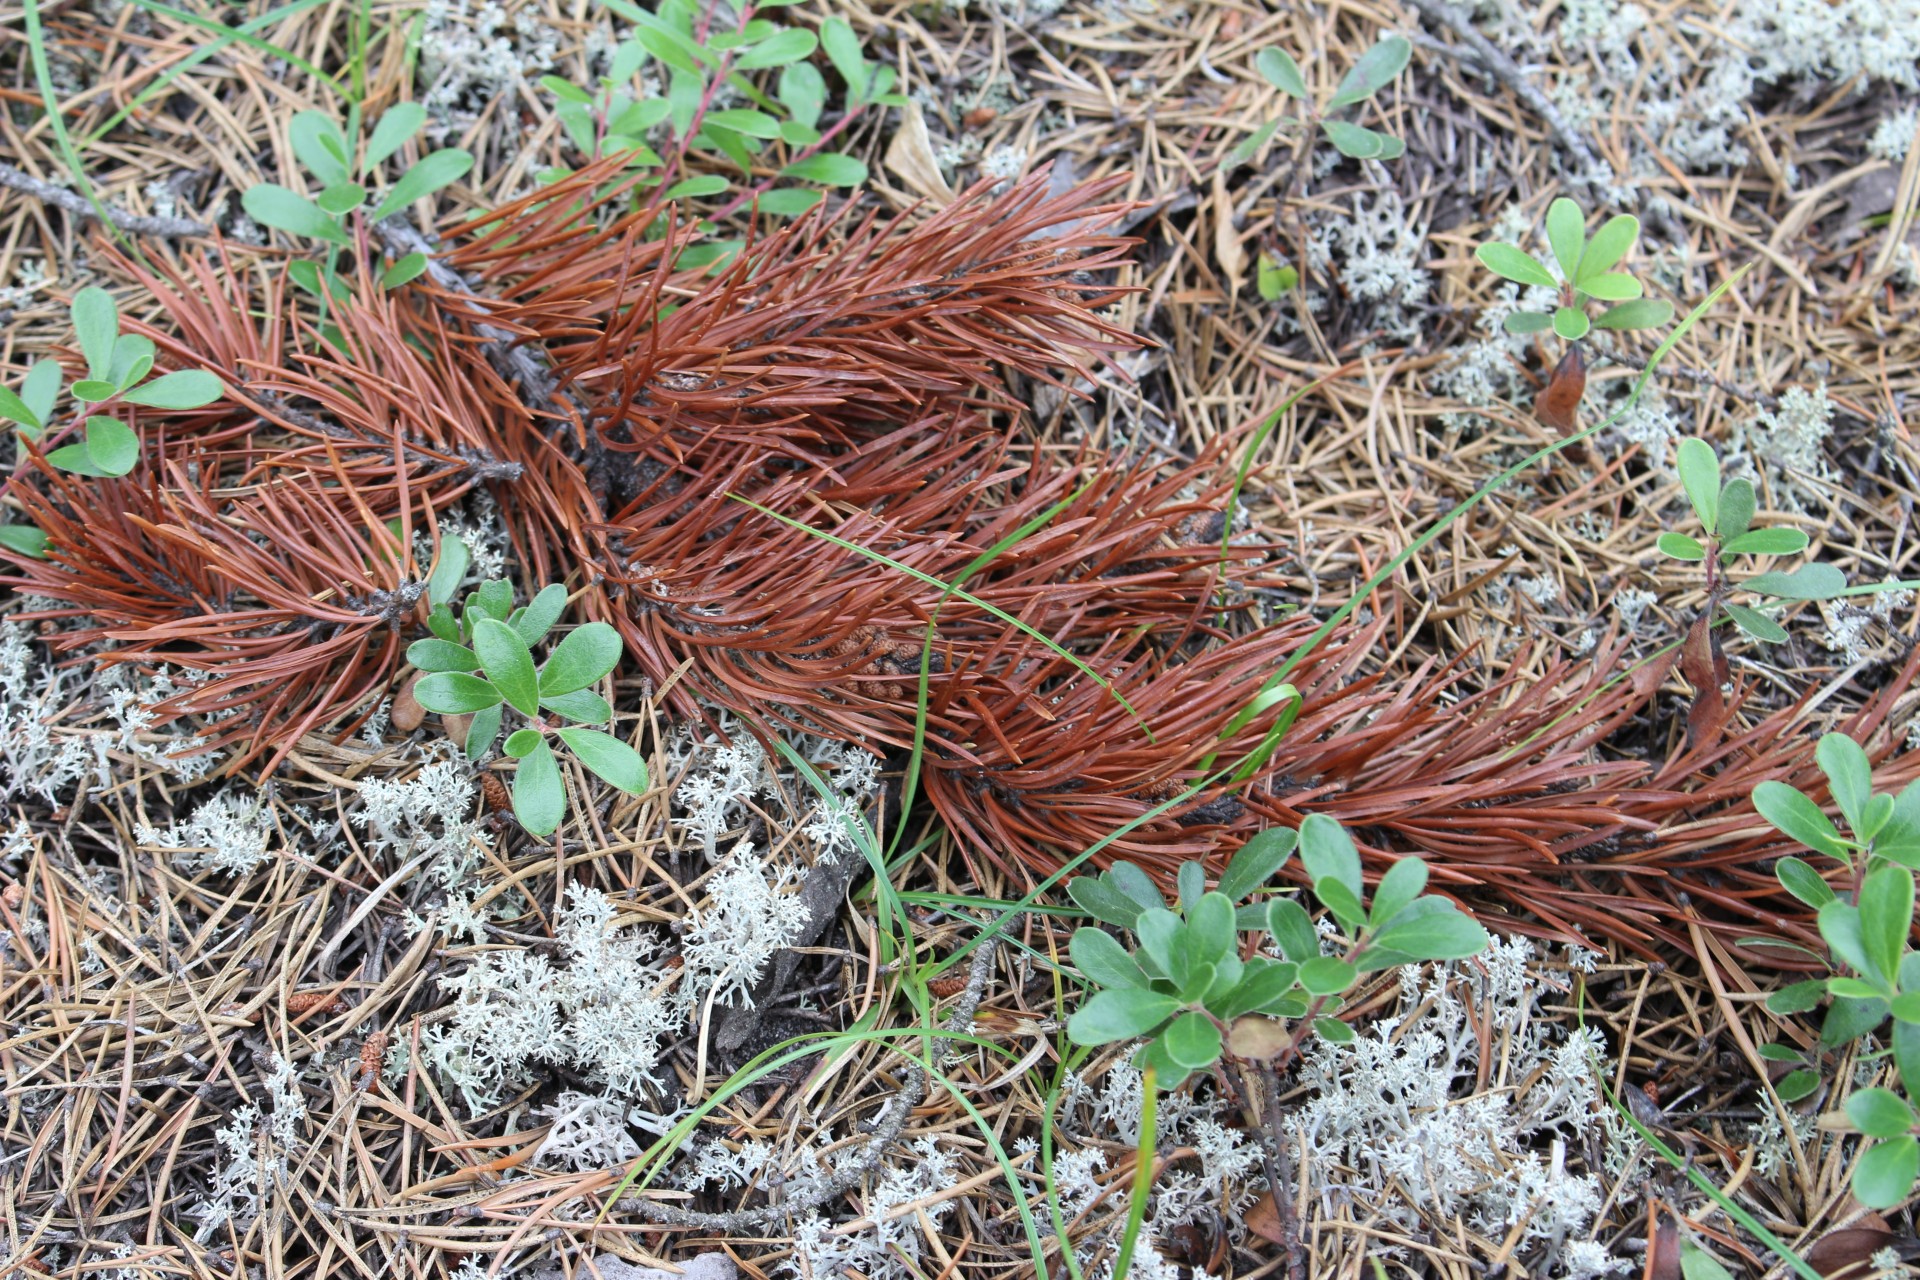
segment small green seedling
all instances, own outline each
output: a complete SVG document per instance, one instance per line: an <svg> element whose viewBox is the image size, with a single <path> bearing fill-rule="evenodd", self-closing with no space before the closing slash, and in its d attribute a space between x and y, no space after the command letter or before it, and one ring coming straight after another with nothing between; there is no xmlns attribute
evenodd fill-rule
<svg viewBox="0 0 1920 1280"><path fill-rule="evenodd" d="M307 260L289 264L290 275L307 291L321 297L344 294L347 287L337 271L339 257L354 245L353 221L363 216L376 223L457 181L473 168L473 155L456 147L433 151L400 173L376 200L368 187L384 163L420 132L428 119L424 107L404 102L387 110L358 149L348 139L359 131L357 107L345 132L325 111L309 110L296 113L289 123L289 139L296 157L321 189L313 199L275 183L260 183L243 192L242 206L259 224L329 246L325 266ZM424 254L410 253L390 264L380 279L385 287L396 287L418 276L427 266Z"/></svg>
<svg viewBox="0 0 1920 1280"><path fill-rule="evenodd" d="M1296 286L1299 280L1298 269L1273 254L1263 253L1258 257L1256 281L1258 295L1265 301L1273 302Z"/></svg>
<svg viewBox="0 0 1920 1280"><path fill-rule="evenodd" d="M1775 644L1787 640L1787 632L1761 608L1728 602L1727 597L1737 590L1760 597L1791 601L1818 601L1834 598L1846 588L1845 576L1833 566L1814 562L1788 572L1768 571L1735 581L1726 572L1740 557L1798 555L1810 544L1805 532L1785 527L1753 528L1756 500L1752 483L1743 477L1722 484L1717 456L1706 440L1686 439L1677 449L1679 476L1706 540L1673 531L1661 533L1656 544L1662 553L1676 560L1705 563L1709 599L1704 613L1710 618L1723 607L1728 618L1745 634Z"/></svg>
<svg viewBox="0 0 1920 1280"><path fill-rule="evenodd" d="M621 790L638 795L649 785L645 762L631 746L610 734L578 726L608 723L613 707L590 687L616 669L624 646L615 628L600 621L571 629L537 668L532 653L564 613L568 594L560 584L547 585L528 605L514 609L512 585L496 578L473 589L457 618L449 603L466 570L465 545L448 539L428 584L430 637L409 646L408 661L427 674L412 690L421 707L445 715L472 716L464 748L476 760L491 749L509 709L527 722L507 735L502 750L519 761L511 790L515 816L532 835L551 836L566 814L567 790L547 735L558 738L588 770Z"/></svg>
<svg viewBox="0 0 1920 1280"><path fill-rule="evenodd" d="M1301 103L1307 122L1314 123L1339 152L1348 158L1390 160L1404 155L1405 141L1392 135L1333 117L1329 113L1365 102L1387 87L1407 67L1413 46L1405 37L1389 34L1357 60L1332 94L1322 104L1314 102L1298 64L1287 52L1276 47L1262 50L1256 57L1256 68L1272 86ZM1227 168L1232 169L1251 160L1283 126L1298 122L1294 117L1282 117L1265 123L1228 153Z"/></svg>
<svg viewBox="0 0 1920 1280"><path fill-rule="evenodd" d="M1546 219L1547 238L1561 275L1558 279L1545 263L1516 245L1499 241L1480 244L1475 257L1493 273L1519 284L1554 289L1559 293L1558 305L1552 313L1521 311L1507 316L1504 327L1514 334L1530 334L1552 329L1560 338L1573 343L1585 338L1592 328L1627 330L1658 328L1670 322L1674 310L1669 302L1644 298L1641 282L1628 272L1614 269L1626 258L1639 234L1639 220L1629 214L1612 217L1588 240L1584 230L1584 215L1577 202L1563 197L1551 202ZM1588 306L1592 302L1613 303L1596 318L1589 319Z"/></svg>
<svg viewBox="0 0 1920 1280"><path fill-rule="evenodd" d="M1178 872L1178 903L1170 907L1144 871L1122 861L1103 874L1070 880L1067 892L1085 912L1135 937L1131 948L1098 927L1080 928L1070 941L1073 963L1097 989L1067 1023L1071 1041L1088 1046L1145 1037L1135 1065L1155 1068L1160 1086L1175 1088L1194 1072L1209 1070L1223 1057L1285 1063L1311 1030L1331 1041L1349 1042L1355 1033L1332 1013L1365 972L1407 964L1469 957L1485 949L1489 938L1481 926L1443 897L1424 894L1428 870L1418 858L1400 858L1380 880L1367 907L1359 853L1341 825L1324 815L1311 815L1296 832L1274 828L1259 833L1238 850L1210 892L1201 863L1188 861ZM1346 939L1335 954L1325 954L1312 918L1294 895L1272 895L1273 879L1298 847L1315 898L1329 911ZM1268 940L1277 945L1283 960L1259 953Z"/></svg>
<svg viewBox="0 0 1920 1280"><path fill-rule="evenodd" d="M1838 893L1815 866L1798 857L1784 857L1775 865L1776 876L1785 891L1815 910L1834 976L1795 983L1768 996L1768 1011L1781 1016L1802 1014L1831 999L1820 1032L1819 1049L1830 1053L1880 1028L1891 1016L1891 1053L1905 1097L1885 1088L1854 1089L1844 1103L1844 1123L1862 1133L1869 1142L1854 1170L1853 1192L1864 1205L1885 1210L1907 1200L1920 1173L1920 1122L1908 1100L1920 1096L1920 953L1911 948L1915 900L1914 871L1920 868L1920 782L1911 783L1896 796L1873 791L1870 762L1864 750L1845 734L1829 733L1820 740L1815 755L1849 831L1846 836L1808 795L1778 780L1759 783L1752 796L1756 810L1775 828L1809 850L1840 865L1847 893ZM1817 1091L1821 1080L1817 1060L1783 1044L1762 1046L1763 1057L1796 1065L1775 1087L1783 1101L1796 1101Z"/></svg>
<svg viewBox="0 0 1920 1280"><path fill-rule="evenodd" d="M173 371L152 378L157 348L151 338L121 332L116 302L106 290L91 286L76 293L69 317L87 369L86 376L67 384L60 363L48 357L34 363L17 392L0 385L0 421L12 422L19 437L41 446L80 431L79 441L52 448L46 455L48 463L71 474L92 477L126 476L138 462L141 442L133 429L110 412L122 405L180 411L207 407L227 392L219 377L202 370ZM43 558L47 541L43 532L31 526L0 526L0 544L19 554ZM59 425L62 392L78 406L69 422Z"/></svg>
<svg viewBox="0 0 1920 1280"><path fill-rule="evenodd" d="M1261 50L1256 57L1256 69L1274 87L1302 104L1302 116L1344 156L1357 159L1391 160L1404 155L1405 141L1387 133L1331 117L1329 113L1365 102L1390 84L1409 63L1412 45L1403 36L1389 35L1360 57L1325 102L1315 103L1296 60L1279 47ZM1257 262L1256 287L1260 298L1271 303L1293 289L1300 281L1300 270L1279 254L1263 251ZM1283 127L1302 123L1301 117L1283 116L1263 124L1228 153L1222 168L1229 171L1252 160ZM1310 131L1297 136L1284 205L1307 168L1313 135Z"/></svg>

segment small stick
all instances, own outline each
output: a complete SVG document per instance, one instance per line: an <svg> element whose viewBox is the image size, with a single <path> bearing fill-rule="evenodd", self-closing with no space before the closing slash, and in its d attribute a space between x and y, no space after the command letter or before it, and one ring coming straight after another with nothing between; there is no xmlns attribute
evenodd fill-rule
<svg viewBox="0 0 1920 1280"><path fill-rule="evenodd" d="M1602 163L1583 138L1565 119L1553 104L1527 77L1515 61L1479 31L1465 14L1444 0L1410 0L1410 4L1432 23L1450 30L1466 44L1470 54L1456 54L1502 85L1512 90L1525 106L1547 124L1556 142L1588 170L1599 168Z"/></svg>
<svg viewBox="0 0 1920 1280"><path fill-rule="evenodd" d="M283 395L263 389L247 388L244 393L267 411L299 428L319 435L376 446L389 446L390 440L367 436L293 406ZM410 463L435 463L434 452L465 463L467 476L474 481L518 481L524 473L523 463L502 460L483 450L464 448L447 451L434 451L418 447L403 438L401 450Z"/></svg>
<svg viewBox="0 0 1920 1280"><path fill-rule="evenodd" d="M100 217L100 210L79 193L45 180L34 177L9 164L0 163L0 185L22 192L83 219ZM103 205L106 219L117 228L136 234L164 238L203 237L211 234L210 227L195 221L181 218L137 215Z"/></svg>
<svg viewBox="0 0 1920 1280"><path fill-rule="evenodd" d="M516 381L540 405L553 400L553 379L539 357L514 343L517 336L506 329L482 323L476 326L490 341L487 349L504 376ZM376 230L397 257L416 251L427 256L427 274L442 291L476 297L478 293L462 275L433 256L435 249L418 230L401 217L390 217L377 225ZM0 163L0 186L9 187L82 218L97 218L101 213L81 194L27 174L11 165ZM135 215L107 207L105 216L116 228L136 234L168 238L209 236L212 232L206 225L187 219Z"/></svg>

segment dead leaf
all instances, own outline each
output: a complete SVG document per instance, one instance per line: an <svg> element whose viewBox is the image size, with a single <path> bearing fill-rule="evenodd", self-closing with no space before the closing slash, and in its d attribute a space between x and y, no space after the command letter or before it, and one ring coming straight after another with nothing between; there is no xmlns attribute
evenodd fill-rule
<svg viewBox="0 0 1920 1280"><path fill-rule="evenodd" d="M1641 705L1650 702L1665 683L1677 661L1678 655L1676 651L1670 650L1664 654L1631 671L1628 678Z"/></svg>
<svg viewBox="0 0 1920 1280"><path fill-rule="evenodd" d="M448 740L459 746L464 746L471 728L472 714L440 713L439 718L442 731Z"/></svg>
<svg viewBox="0 0 1920 1280"><path fill-rule="evenodd" d="M1224 169L1215 171L1213 184L1214 244L1215 258L1228 285L1230 295L1236 295L1245 276L1247 264L1247 254L1238 231L1234 226L1232 201L1226 185Z"/></svg>
<svg viewBox="0 0 1920 1280"><path fill-rule="evenodd" d="M1718 739L1724 730L1731 713L1727 687L1731 682L1731 669L1717 634L1711 626L1709 616L1703 612L1691 626L1681 648L1680 663L1682 675L1694 689L1694 697L1688 712L1688 747L1693 750Z"/></svg>
<svg viewBox="0 0 1920 1280"><path fill-rule="evenodd" d="M1243 1221L1249 1231L1277 1245L1285 1245L1289 1243L1284 1236L1280 1214L1273 1194L1268 1192L1255 1202L1244 1214Z"/></svg>
<svg viewBox="0 0 1920 1280"><path fill-rule="evenodd" d="M1585 389L1587 376L1583 353L1578 344L1572 344L1561 358L1547 386L1535 400L1534 415L1542 424L1570 435L1578 429L1578 411Z"/></svg>
<svg viewBox="0 0 1920 1280"><path fill-rule="evenodd" d="M910 190L941 207L952 201L954 194L947 182L933 153L930 135L918 103L912 103L901 110L901 122L884 156L884 165L899 177Z"/></svg>
<svg viewBox="0 0 1920 1280"><path fill-rule="evenodd" d="M1868 1214L1850 1226L1829 1231L1811 1245L1804 1256L1806 1262L1830 1280L1862 1280L1876 1270L1871 1263L1873 1255L1891 1248L1900 1258L1909 1260L1920 1253L1920 1239L1896 1234L1878 1214Z"/></svg>
<svg viewBox="0 0 1920 1280"><path fill-rule="evenodd" d="M389 717L394 728L402 732L410 733L419 728L424 719L426 712L415 696L415 687L426 673L417 671L403 685L392 701Z"/></svg>
<svg viewBox="0 0 1920 1280"><path fill-rule="evenodd" d="M1260 1060L1270 1059L1286 1048L1290 1038L1284 1024L1274 1019L1250 1013L1236 1019L1230 1028L1227 1043L1228 1050L1237 1057Z"/></svg>

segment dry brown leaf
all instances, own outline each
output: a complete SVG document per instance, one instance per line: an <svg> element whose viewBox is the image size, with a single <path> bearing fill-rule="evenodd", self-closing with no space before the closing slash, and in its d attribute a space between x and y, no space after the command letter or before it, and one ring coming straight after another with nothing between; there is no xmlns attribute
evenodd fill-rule
<svg viewBox="0 0 1920 1280"><path fill-rule="evenodd" d="M413 690L426 673L417 671L403 685L393 698L390 710L390 719L394 728L402 732L410 733L419 728L426 714L424 707L418 701Z"/></svg>
<svg viewBox="0 0 1920 1280"><path fill-rule="evenodd" d="M1237 294L1246 272L1247 254L1238 232L1233 223L1233 205L1226 183L1225 172L1223 168L1215 172L1213 183L1214 248L1217 262L1228 285L1230 295Z"/></svg>
<svg viewBox="0 0 1920 1280"><path fill-rule="evenodd" d="M1258 1199L1244 1214L1244 1224L1250 1232L1277 1245L1287 1244L1283 1233L1281 1219L1274 1196L1270 1191Z"/></svg>
<svg viewBox="0 0 1920 1280"><path fill-rule="evenodd" d="M911 103L902 110L901 122L884 156L884 165L899 177L911 191L941 206L951 202L954 195L934 155L930 136L918 103Z"/></svg>
<svg viewBox="0 0 1920 1280"><path fill-rule="evenodd" d="M1237 1057L1251 1059L1270 1059L1287 1047L1290 1037L1283 1024L1275 1019L1249 1014L1236 1019L1230 1029L1227 1041L1229 1051Z"/></svg>
<svg viewBox="0 0 1920 1280"><path fill-rule="evenodd" d="M1810 1246L1804 1256L1807 1263L1831 1280L1862 1280L1875 1271L1871 1261L1874 1255L1890 1248L1904 1259L1912 1259L1920 1249L1920 1241L1909 1235L1896 1234L1879 1214L1868 1214L1847 1227L1828 1232Z"/></svg>
<svg viewBox="0 0 1920 1280"><path fill-rule="evenodd" d="M1696 692L1688 711L1688 743L1691 750L1717 739L1725 729L1731 710L1727 687L1731 681L1731 669L1717 634L1710 625L1710 617L1703 612L1691 625L1681 649L1680 662L1682 674Z"/></svg>
<svg viewBox="0 0 1920 1280"><path fill-rule="evenodd" d="M1581 348L1574 344L1569 347L1557 365L1549 383L1536 399L1534 413L1541 423L1570 435L1578 429L1578 412L1586 384L1586 366Z"/></svg>

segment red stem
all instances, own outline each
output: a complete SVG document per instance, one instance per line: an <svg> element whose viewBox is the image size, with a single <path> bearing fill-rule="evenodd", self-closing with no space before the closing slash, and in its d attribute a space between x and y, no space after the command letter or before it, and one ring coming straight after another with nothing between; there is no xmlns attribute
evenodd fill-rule
<svg viewBox="0 0 1920 1280"><path fill-rule="evenodd" d="M800 163L816 154L864 113L868 104L859 104L849 111L814 142L801 150L785 167ZM746 203L769 190L779 177L777 173L765 179L750 190L740 194L711 216L711 220L717 223Z"/></svg>

